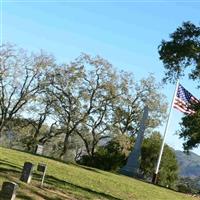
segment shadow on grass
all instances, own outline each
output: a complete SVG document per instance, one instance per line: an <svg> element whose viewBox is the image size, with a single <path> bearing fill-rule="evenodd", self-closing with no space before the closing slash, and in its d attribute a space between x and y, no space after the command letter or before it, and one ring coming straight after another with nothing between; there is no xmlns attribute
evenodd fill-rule
<svg viewBox="0 0 200 200"><path fill-rule="evenodd" d="M34 190L29 188L29 189L31 192L31 193L36 195L46 200L62 200L64 199L57 196L55 197L54 195L53 197L49 194L44 194L41 192L38 191L40 190Z"/></svg>
<svg viewBox="0 0 200 200"><path fill-rule="evenodd" d="M19 191L21 190L17 189L17 197L18 199L27 200L35 200L38 198L36 197L41 197L42 199L49 200L62 200L65 198L61 198L58 196L51 196L53 195L46 193L48 194L42 194L45 192L40 190L42 189L40 188L38 188L32 185L25 184L21 186L21 183L19 179L15 180L12 178L17 177L19 178L19 172L13 169L9 169L3 168L0 167L0 180L2 176L3 179L4 177L6 181L14 182L18 184L19 188L21 188L26 191ZM38 179L42 178L36 174L35 174L37 176L37 180ZM0 192L0 200L1 198L1 190ZM31 195L35 194L34 195L34 196ZM2 200L4 200L3 198Z"/></svg>
<svg viewBox="0 0 200 200"><path fill-rule="evenodd" d="M9 167L10 168L8 169L13 168L17 169L21 171L21 168L20 167L15 165L14 163L4 160L0 159L0 166L4 165L5 166Z"/></svg>
<svg viewBox="0 0 200 200"><path fill-rule="evenodd" d="M37 200L40 196L42 199L49 200L64 200L64 198L60 198L59 195L55 196L55 193L53 197L50 192L52 191L49 191L49 193L44 193L44 191L41 191L41 188L39 188L29 185L31 186L26 185L28 186L23 186L24 190L25 191L17 191L17 196L16 194L17 199L28 200Z"/></svg>
<svg viewBox="0 0 200 200"><path fill-rule="evenodd" d="M101 172L100 172L96 169L82 165L78 165L74 164L72 165L76 166L80 168L84 168L83 169L91 171L96 173L100 173L101 175Z"/></svg>
<svg viewBox="0 0 200 200"><path fill-rule="evenodd" d="M15 151L16 151L28 154L41 158L45 158L56 161L66 164L70 164L72 163L68 162L62 160L58 158L50 157L52 156L42 155L36 154L35 152L31 152L26 150L23 150L15 148L8 148L4 147L2 148L9 149Z"/></svg>
<svg viewBox="0 0 200 200"><path fill-rule="evenodd" d="M53 185L57 187L62 186L63 189L63 185L64 185L68 186L71 191L78 190L76 189L83 191L88 192L92 194L96 195L112 200L122 200L122 199L115 197L111 195L107 194L103 192L99 192L86 187L83 187L66 181L62 180L59 179L52 176L46 176L45 182L51 185Z"/></svg>
<svg viewBox="0 0 200 200"><path fill-rule="evenodd" d="M57 197L52 197L44 195L36 191L34 191L32 192L36 194L36 195L41 197L45 199L46 200L63 200L63 198Z"/></svg>
<svg viewBox="0 0 200 200"><path fill-rule="evenodd" d="M17 191L17 198L24 200L35 200L35 198L33 197L28 196L23 193L19 191L18 193Z"/></svg>
<svg viewBox="0 0 200 200"><path fill-rule="evenodd" d="M20 174L20 172L19 171L14 169L9 169L11 168L7 169L2 167L0 167L0 176L5 176L5 174L10 174L11 173L16 174ZM2 174L4 175L1 175Z"/></svg>
<svg viewBox="0 0 200 200"><path fill-rule="evenodd" d="M91 168L87 166L81 165L73 162L65 161L62 160L58 158L50 157L52 156L40 155L36 154L33 152L29 152L27 151L14 148L7 148L3 147L6 149L10 149L14 151L17 151L32 155L37 157L44 158L45 158L59 162L67 165L68 164L73 165L77 167L78 167L91 171L98 173L102 173L94 168ZM0 165L2 160L2 162L8 162L6 161L5 161L1 159L0 160ZM7 163L14 164L10 162L9 162ZM20 167L19 169L21 169Z"/></svg>

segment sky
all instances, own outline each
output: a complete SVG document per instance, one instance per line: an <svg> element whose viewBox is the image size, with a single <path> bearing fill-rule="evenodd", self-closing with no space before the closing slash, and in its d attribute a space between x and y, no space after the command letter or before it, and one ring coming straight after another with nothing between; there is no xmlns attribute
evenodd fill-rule
<svg viewBox="0 0 200 200"><path fill-rule="evenodd" d="M162 63L159 59L158 51L158 47L162 39L169 40L169 34L175 31L177 27L181 25L183 21L190 21L197 25L200 25L200 0L192 1L181 0L177 1L145 0L138 1L130 0L95 0L76 0L72 1L62 0L53 1L41 0L0 0L1 10L1 43L10 42L28 50L36 52L42 49L54 55L58 62L69 62L79 56L82 52L90 54L94 56L99 55L109 61L115 67L120 70L132 72L137 80L147 77L152 72L155 76L157 81L161 81L164 75L164 68ZM175 149L182 150L182 140L175 134L180 128L179 124L183 115L180 112L173 109L171 115L171 121L165 142ZM182 85L198 98L200 98L199 90L196 89L197 83L190 81L185 77L180 81ZM169 104L171 102L175 85L167 84L162 91L166 96ZM159 130L163 134L165 122ZM200 147L193 151L200 155Z"/></svg>

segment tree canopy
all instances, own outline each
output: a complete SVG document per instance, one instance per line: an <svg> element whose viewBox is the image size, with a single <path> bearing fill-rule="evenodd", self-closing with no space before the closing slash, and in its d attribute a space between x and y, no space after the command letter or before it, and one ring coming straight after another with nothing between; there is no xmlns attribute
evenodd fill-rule
<svg viewBox="0 0 200 200"><path fill-rule="evenodd" d="M196 26L191 22L184 22L181 26L176 29L177 30L170 35L170 41L163 40L159 47L159 54L165 68L165 74L164 81L175 82L179 78L187 74L189 79L195 80L199 82L200 80L200 26ZM195 111L195 113L191 115L187 115L182 118L181 126L181 130L179 132L179 136L185 140L183 144L184 149L188 151L193 148L197 147L200 142L199 132L200 128L199 122L200 113L199 115L200 106L198 102L196 105L191 105L191 109ZM200 85L197 86L200 87Z"/></svg>
<svg viewBox="0 0 200 200"><path fill-rule="evenodd" d="M167 41L165 40L162 41L159 47L159 51L160 59L163 63L165 68L165 74L164 81L174 82L180 77L185 75L185 72L188 73L189 78L191 79L200 81L200 27L193 24L194 23L188 22L184 22L181 26L176 29L176 31L171 34L170 35L170 40ZM191 68L187 70L186 71L187 68Z"/></svg>
<svg viewBox="0 0 200 200"><path fill-rule="evenodd" d="M132 136L137 132L140 119L144 108L147 104L149 108L149 121L147 127L149 132L161 124L166 115L167 103L164 95L160 92L161 84L156 82L155 76L150 75L140 80L136 80L132 73L118 70L110 63L105 59L99 56L92 56L84 53L69 63L57 63L53 56L48 55L43 52L35 53L30 53L10 44L2 45L0 53L2 65L0 67L0 133L6 137L7 133L18 134L19 142L23 142L22 147L29 151L33 151L37 143L46 144L59 153L61 158L64 158L68 150L72 148L71 141L78 141L79 145L73 145L76 149L77 155L86 154L92 158L99 145L107 141L114 136L121 135ZM81 143L77 138L82 141Z"/></svg>
<svg viewBox="0 0 200 200"><path fill-rule="evenodd" d="M0 108L0 135L1 137L2 130L9 127L9 122L11 122L14 117L18 117L23 111L27 110L26 106L35 100L42 91L44 76L47 70L54 65L54 58L42 52L35 54L30 54L23 50L18 48L13 45L7 44L1 46L0 55Z"/></svg>
<svg viewBox="0 0 200 200"><path fill-rule="evenodd" d="M185 142L183 144L184 149L187 151L194 148L198 147L198 146L200 143L200 104L193 104L192 106L191 104L191 109L195 110L195 113L191 115L187 115L183 117L181 123L180 122L181 128L181 129L179 133L179 136L185 140Z"/></svg>

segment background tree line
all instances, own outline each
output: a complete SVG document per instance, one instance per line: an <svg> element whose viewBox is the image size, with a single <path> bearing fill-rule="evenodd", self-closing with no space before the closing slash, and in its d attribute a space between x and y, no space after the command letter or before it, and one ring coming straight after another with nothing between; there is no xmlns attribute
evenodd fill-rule
<svg viewBox="0 0 200 200"><path fill-rule="evenodd" d="M158 133L152 134L154 129L161 125L166 116L167 103L164 95L160 92L161 84L157 83L154 76L150 74L149 76L137 82L131 73L117 70L106 60L98 56L94 57L86 54L82 54L73 61L68 64L58 64L53 56L42 51L38 53L30 53L15 46L10 44L5 44L1 47L0 88L0 136L1 144L31 152L34 152L36 145L42 143L45 147L45 155L69 161L73 160L86 165L97 167L107 170L117 170L124 164L131 149L134 143L136 133L138 129L144 106L147 104L150 110L145 142L143 143L141 172L144 178L149 179L153 170L158 154L161 139ZM166 177L163 184L171 185L177 179L177 165L175 157L171 149L169 147L166 151L166 158L162 166L163 170L162 174ZM172 164L170 169L170 159Z"/></svg>

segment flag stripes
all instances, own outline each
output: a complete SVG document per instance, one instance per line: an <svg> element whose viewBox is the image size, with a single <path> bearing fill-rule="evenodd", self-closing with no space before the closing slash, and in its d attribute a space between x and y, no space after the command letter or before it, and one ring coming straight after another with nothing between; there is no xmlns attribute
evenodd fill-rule
<svg viewBox="0 0 200 200"><path fill-rule="evenodd" d="M173 107L186 114L192 114L195 112L189 108L189 105L192 103L199 103L200 101L195 97L187 90L180 84L179 83L178 87L174 102Z"/></svg>

